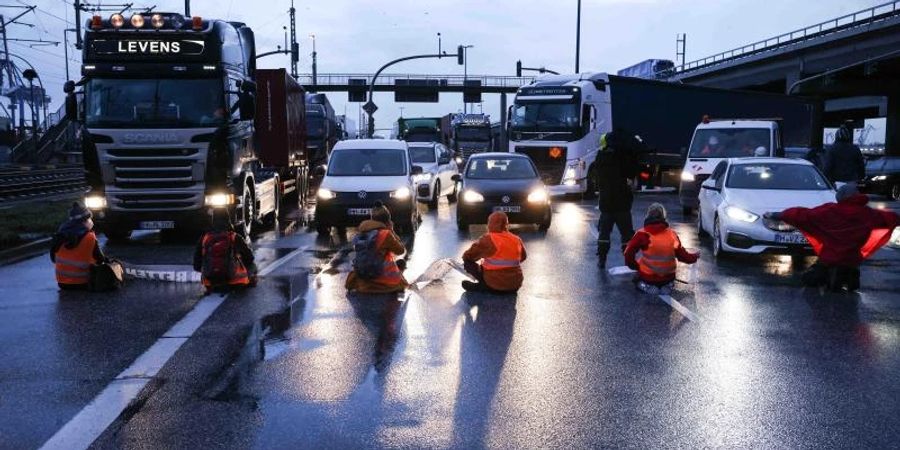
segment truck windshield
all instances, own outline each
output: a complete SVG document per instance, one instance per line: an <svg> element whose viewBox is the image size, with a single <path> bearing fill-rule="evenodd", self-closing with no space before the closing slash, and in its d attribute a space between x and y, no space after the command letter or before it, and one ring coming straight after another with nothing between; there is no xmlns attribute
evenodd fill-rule
<svg viewBox="0 0 900 450"><path fill-rule="evenodd" d="M396 149L341 149L333 152L329 162L327 175L332 176L402 176L407 174L407 161L404 150Z"/></svg>
<svg viewBox="0 0 900 450"><path fill-rule="evenodd" d="M489 141L491 138L491 132L490 128L482 127L460 127L455 131L456 139L460 141Z"/></svg>
<svg viewBox="0 0 900 450"><path fill-rule="evenodd" d="M762 164L743 164L733 165L729 171L726 187L737 189L763 189L786 190L830 190L830 185L816 168L810 165L770 163Z"/></svg>
<svg viewBox="0 0 900 450"><path fill-rule="evenodd" d="M417 129L409 131L404 137L403 140L410 142L440 142L440 137L439 133L435 130L431 129Z"/></svg>
<svg viewBox="0 0 900 450"><path fill-rule="evenodd" d="M511 128L516 132L539 132L543 133L552 132L569 133L578 134L580 127L579 106L573 102L536 102L530 101L521 103L517 102L513 108L511 122ZM563 136L558 136L557 140Z"/></svg>
<svg viewBox="0 0 900 450"><path fill-rule="evenodd" d="M307 116L307 134L309 138L315 138L313 139L322 138L326 133L326 123L324 117L317 115L311 115L308 111Z"/></svg>
<svg viewBox="0 0 900 450"><path fill-rule="evenodd" d="M771 130L764 128L747 128L741 129L735 128L733 129L700 129L696 131L689 153L689 157L698 158L725 158L754 156L758 148L767 155L771 155Z"/></svg>
<svg viewBox="0 0 900 450"><path fill-rule="evenodd" d="M409 152L410 158L413 163L432 163L436 162L435 155L435 150L431 147L413 147L409 147Z"/></svg>
<svg viewBox="0 0 900 450"><path fill-rule="evenodd" d="M214 127L224 124L230 115L224 101L224 88L222 79L90 79L86 87L86 123L87 127L128 128L177 128Z"/></svg>

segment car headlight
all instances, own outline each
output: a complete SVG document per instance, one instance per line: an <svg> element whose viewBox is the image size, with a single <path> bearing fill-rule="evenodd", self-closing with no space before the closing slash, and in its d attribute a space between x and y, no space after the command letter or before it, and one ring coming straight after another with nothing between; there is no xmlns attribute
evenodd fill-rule
<svg viewBox="0 0 900 450"><path fill-rule="evenodd" d="M533 191L528 195L527 200L530 203L546 203L549 199L549 197L546 190L542 188Z"/></svg>
<svg viewBox="0 0 900 450"><path fill-rule="evenodd" d="M324 188L319 188L318 192L317 193L317 198L320 200L328 200L336 198L336 193L328 189Z"/></svg>
<svg viewBox="0 0 900 450"><path fill-rule="evenodd" d="M756 221L759 217L758 215L734 206L730 206L725 209L727 215L731 218L740 221L750 223Z"/></svg>
<svg viewBox="0 0 900 450"><path fill-rule="evenodd" d="M235 200L234 195L227 193L214 193L205 196L205 202L206 206L215 208L224 207L234 204Z"/></svg>
<svg viewBox="0 0 900 450"><path fill-rule="evenodd" d="M91 195L84 198L84 204L87 209L96 210L102 209L106 207L107 203L106 198L102 195Z"/></svg>
<svg viewBox="0 0 900 450"><path fill-rule="evenodd" d="M872 181L883 181L887 179L887 175L879 175L872 178Z"/></svg>
<svg viewBox="0 0 900 450"><path fill-rule="evenodd" d="M684 170L681 174L681 179L682 181L691 182L695 181L695 175L692 173L688 171Z"/></svg>
<svg viewBox="0 0 900 450"><path fill-rule="evenodd" d="M463 201L467 203L476 203L484 201L484 196L477 192L470 190L466 190L463 195Z"/></svg>
<svg viewBox="0 0 900 450"><path fill-rule="evenodd" d="M393 198L402 200L407 199L411 196L411 190L407 187L402 187L394 191L389 195Z"/></svg>

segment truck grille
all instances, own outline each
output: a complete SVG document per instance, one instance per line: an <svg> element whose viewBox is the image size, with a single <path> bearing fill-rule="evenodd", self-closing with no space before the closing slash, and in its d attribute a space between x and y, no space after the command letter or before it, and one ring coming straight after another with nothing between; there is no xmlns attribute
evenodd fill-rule
<svg viewBox="0 0 900 450"><path fill-rule="evenodd" d="M146 148L116 147L105 149L104 181L107 186L108 201L112 210L127 211L177 211L201 208L204 204L203 191L205 164L205 152L200 148L192 147Z"/></svg>
<svg viewBox="0 0 900 450"><path fill-rule="evenodd" d="M551 157L551 147L526 147L516 146L516 153L524 154L530 157L536 167L543 182L547 185L559 185L565 172L567 151L565 147L556 147L560 151L557 157Z"/></svg>
<svg viewBox="0 0 900 450"><path fill-rule="evenodd" d="M184 210L195 209L203 201L203 197L201 193L177 193L179 192L165 193L161 192L155 193L143 193L139 194L121 193L110 193L108 200L112 209L137 211Z"/></svg>

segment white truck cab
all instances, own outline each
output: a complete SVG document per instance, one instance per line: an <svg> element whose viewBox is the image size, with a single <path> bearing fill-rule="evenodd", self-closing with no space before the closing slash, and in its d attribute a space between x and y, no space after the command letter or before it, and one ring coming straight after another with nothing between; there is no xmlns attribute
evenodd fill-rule
<svg viewBox="0 0 900 450"><path fill-rule="evenodd" d="M701 184L707 179L720 162L729 158L752 157L783 157L784 152L781 140L780 124L778 119L727 119L711 120L706 118L696 127L686 156L686 160L680 177L679 198L684 214L689 214L700 205L698 197Z"/></svg>

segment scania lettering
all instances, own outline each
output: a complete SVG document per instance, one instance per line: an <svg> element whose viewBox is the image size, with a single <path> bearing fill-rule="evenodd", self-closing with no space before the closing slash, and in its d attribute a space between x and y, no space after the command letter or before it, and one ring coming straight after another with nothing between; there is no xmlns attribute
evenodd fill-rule
<svg viewBox="0 0 900 450"><path fill-rule="evenodd" d="M93 208L98 228L112 238L125 238L135 229L197 229L207 226L211 209L226 208L242 231L249 236L255 224L278 216L285 195L295 193L303 201L307 176L305 129L290 132L289 138L269 134L304 126L303 91L297 84L285 84L283 71L256 71L253 30L241 23L186 17L172 13L143 13L144 19L115 24L95 16L85 27L82 78L78 83L67 83L67 114L82 122L84 164L90 189L85 202ZM258 113L257 105L271 110L269 115ZM278 99L274 106L266 103L267 99Z"/></svg>

